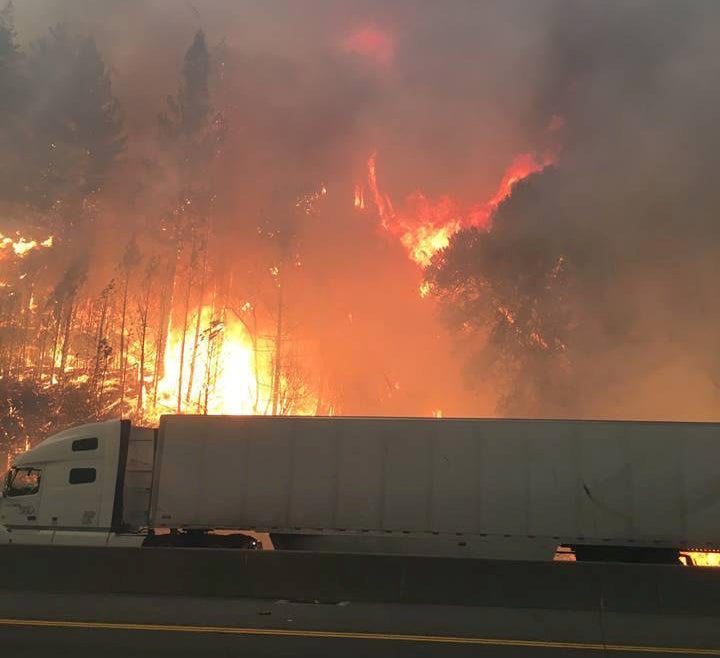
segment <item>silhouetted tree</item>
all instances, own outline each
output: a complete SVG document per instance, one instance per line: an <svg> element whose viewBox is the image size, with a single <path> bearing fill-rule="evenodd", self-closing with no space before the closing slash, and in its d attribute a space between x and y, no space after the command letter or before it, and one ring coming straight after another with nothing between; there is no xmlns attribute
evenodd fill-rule
<svg viewBox="0 0 720 658"><path fill-rule="evenodd" d="M20 68L21 55L16 40L16 33L14 27L14 5L10 1L0 12L0 118L5 119L11 113L16 113L20 106L24 93L25 87Z"/></svg>
<svg viewBox="0 0 720 658"><path fill-rule="evenodd" d="M198 147L202 142L209 125L211 110L209 98L209 78L210 72L209 55L204 33L199 30L195 35L193 42L185 55L180 87L176 97L168 96L167 101L168 110L159 116L159 126L161 137L170 142L190 142L190 146ZM192 160L197 161L198 152L192 153L192 147L189 154L195 156Z"/></svg>
<svg viewBox="0 0 720 658"><path fill-rule="evenodd" d="M123 286L121 306L120 343L119 359L120 381L120 413L122 414L126 391L126 377L127 361L126 338L126 329L128 309L128 301L130 281L133 272L140 262L142 258L134 236L128 243L119 266L120 271L123 278Z"/></svg>
<svg viewBox="0 0 720 658"><path fill-rule="evenodd" d="M207 252L210 233L210 217L213 201L212 185L209 168L223 134L224 124L218 116L213 117L210 102L210 60L206 40L202 31L198 31L184 57L179 89L176 96L168 96L166 111L159 116L158 123L160 142L172 157L179 176L176 205L166 223L169 234L174 244L174 257L168 272L170 282L166 285L174 299L180 261L188 243L185 286L183 294L183 317L176 323L182 332L178 381L177 412L181 410L183 397L189 398L193 380L192 365L197 355L201 318L198 312L191 352L191 373L187 382L183 381L186 355L186 334L190 325L191 304L194 286L199 284L198 306L202 305L207 267ZM171 310L169 303L162 310L160 322L165 327ZM203 263L200 277L196 277L194 271L199 263ZM163 343L158 351L162 353L165 348Z"/></svg>
<svg viewBox="0 0 720 658"><path fill-rule="evenodd" d="M64 224L71 226L78 222L83 199L101 189L113 162L124 151L123 119L119 104L113 94L110 76L93 39L78 39L69 34L63 24L50 29L47 35L32 44L29 55L28 74L34 100L31 116L32 132L28 158L33 167L28 185L28 200L42 208L50 208L60 200L71 208Z"/></svg>
<svg viewBox="0 0 720 658"><path fill-rule="evenodd" d="M27 166L24 160L26 156L26 136L30 126L24 111L28 98L28 84L22 68L23 58L17 43L14 25L14 9L11 1L0 12L0 201L18 202L24 200L24 192L27 181Z"/></svg>
<svg viewBox="0 0 720 658"><path fill-rule="evenodd" d="M568 358L568 350L578 326L572 291L576 284L574 268L578 245L567 221L540 200L556 185L556 172L549 171L518 183L511 198L501 205L495 216L491 230L472 228L460 232L452 239L448 248L437 255L426 272L426 279L439 299L450 324L467 339L472 356L467 367L473 378L493 378L507 384L503 410L513 413L553 414L572 407L573 386L569 371L572 365Z"/></svg>

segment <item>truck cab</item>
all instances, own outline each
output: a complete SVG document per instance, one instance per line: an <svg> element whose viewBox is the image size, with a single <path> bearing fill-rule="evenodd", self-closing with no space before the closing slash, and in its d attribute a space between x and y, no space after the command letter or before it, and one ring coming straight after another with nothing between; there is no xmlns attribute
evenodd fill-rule
<svg viewBox="0 0 720 658"><path fill-rule="evenodd" d="M31 450L16 456L4 480L0 505L0 543L22 543L94 545L104 545L120 528L122 517L122 502L116 495L119 479L124 478L122 452L127 443L123 439L130 429L129 422L120 420L85 425L64 431L47 439Z"/></svg>

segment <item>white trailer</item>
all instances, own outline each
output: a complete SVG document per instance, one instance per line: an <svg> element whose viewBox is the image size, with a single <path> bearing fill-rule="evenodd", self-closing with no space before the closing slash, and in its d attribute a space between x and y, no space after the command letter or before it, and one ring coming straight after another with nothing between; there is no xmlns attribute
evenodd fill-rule
<svg viewBox="0 0 720 658"><path fill-rule="evenodd" d="M157 431L133 427L125 420L78 427L50 438L17 458L6 479L0 514L0 541L144 545L165 541L219 542L217 531L269 532L276 547L284 548L541 559L551 559L558 545L574 546L579 556L628 555L664 559L682 549L720 549L720 483L715 468L720 451L720 424L654 422L549 420L164 416Z"/></svg>

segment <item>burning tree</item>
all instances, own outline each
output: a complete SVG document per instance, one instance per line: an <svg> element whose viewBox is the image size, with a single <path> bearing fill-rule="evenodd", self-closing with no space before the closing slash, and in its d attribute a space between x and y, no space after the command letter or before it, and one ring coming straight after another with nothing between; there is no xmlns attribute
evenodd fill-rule
<svg viewBox="0 0 720 658"><path fill-rule="evenodd" d="M203 304L208 272L208 255L213 197L209 167L221 139L222 118L217 116L213 122L209 94L210 59L204 34L199 30L185 56L180 88L176 97L168 96L168 111L159 116L160 135L178 170L177 201L166 227L175 252L175 259L170 268L168 289L171 301L178 295L182 300L182 312L178 315L171 312L171 305L164 309L172 325L181 327L176 403L176 413L182 412L184 405L189 403L192 390L201 330L202 312L195 313L194 330L190 333L193 292L199 301L196 305ZM178 290L179 275L184 275L184 290ZM188 337L191 341L189 353L187 347ZM190 364L189 369L185 368L186 358Z"/></svg>
<svg viewBox="0 0 720 658"><path fill-rule="evenodd" d="M98 219L109 201L108 178L124 148L122 113L112 91L109 74L93 41L75 39L64 26L57 26L31 47L25 63L16 44L9 9L0 22L1 81L6 89L43 96L46 101L32 117L23 117L21 98L3 104L0 111L15 122L12 132L0 135L13 150L0 160L5 164L26 150L28 165L13 172L15 185L0 200L14 214L38 218L31 237L0 235L0 251L13 255L0 261L6 280L0 289L0 381L7 389L7 439L29 437L27 412L39 419L31 425L37 439L50 424L48 414L60 414L74 422L122 415L150 421L162 412L311 413L319 410L296 351L287 350L280 267L285 278L294 265L289 226L271 233L280 249L269 249L264 282L256 282L274 298L260 317L255 304L235 302L232 281L217 262L213 217L216 194L212 175L226 128L222 114L213 110L210 100L213 63L202 31L196 34L183 62L179 91L167 99L167 110L158 117L157 168L167 171L169 207L144 230L131 235L102 288L88 282L89 253L102 223ZM276 214L310 213L315 195L294 198ZM35 234L52 229L54 236L40 239ZM267 322L276 325L267 336L261 330Z"/></svg>
<svg viewBox="0 0 720 658"><path fill-rule="evenodd" d="M372 27L348 25L348 18L329 6L321 21L311 11L290 14L247 9L253 38L235 39L218 22L193 10L192 26L178 15L172 26L152 8L141 10L150 30L163 29L163 39L147 39L142 32L117 36L90 8L75 36L73 24L55 25L32 43L20 45L10 5L0 14L0 390L9 426L5 436L41 433L54 413L71 422L125 416L153 422L160 413L332 413L491 415L500 399L500 412L525 415L598 415L674 408L668 391L686 375L704 392L697 417L717 407L717 301L708 292L717 278L713 69L697 16L715 16L706 8L657 27L663 39L648 38L646 10L585 9L596 19L601 40L576 29L587 20L567 6L546 39L547 22L505 20L517 16L504 4L476 5L447 49L441 30L458 18L426 6L422 16L398 7L394 26L377 15ZM493 20L540 30L527 49L497 38ZM682 376L657 375L668 361ZM458 376L464 362L475 387ZM495 66L471 65L489 54Z"/></svg>
<svg viewBox="0 0 720 658"><path fill-rule="evenodd" d="M507 392L502 403L506 412L544 416L564 415L574 404L573 396L578 390L573 384L572 363L568 352L579 326L574 300L577 254L564 239L567 235L550 228L558 223L556 214L537 211L541 200L537 192L538 186L551 186L557 178L556 171L549 170L517 184L512 196L500 205L493 217L491 228L468 228L456 234L447 249L439 253L425 273L428 290L441 301L447 318L473 355L467 366L472 380L490 379L505 382Z"/></svg>

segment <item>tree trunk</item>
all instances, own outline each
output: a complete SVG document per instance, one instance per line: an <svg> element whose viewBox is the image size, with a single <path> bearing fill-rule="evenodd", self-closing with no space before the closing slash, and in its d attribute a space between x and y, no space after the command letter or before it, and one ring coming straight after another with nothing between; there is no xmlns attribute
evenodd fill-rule
<svg viewBox="0 0 720 658"><path fill-rule="evenodd" d="M194 335L193 346L188 379L186 395L186 405L190 402L197 358L201 323L202 321L202 306L207 273L208 259L208 245L206 240L204 247L203 266L200 285L198 309Z"/></svg>
<svg viewBox="0 0 720 658"><path fill-rule="evenodd" d="M169 331L169 325L170 319L161 306L157 339L155 345L155 360L153 372L153 399L152 406L154 410L157 406L157 399L159 382L164 373L164 364L163 362L166 342ZM167 296L172 297L172 292L169 296L167 286L163 291L163 306L167 305ZM174 290L174 273L170 289Z"/></svg>
<svg viewBox="0 0 720 658"><path fill-rule="evenodd" d="M98 323L98 328L95 341L96 347L95 363L93 377L93 388L97 389L98 380L100 375L101 361L101 353L102 341L104 337L106 320L107 320L108 300L109 293L105 295L103 292L100 317Z"/></svg>
<svg viewBox="0 0 720 658"><path fill-rule="evenodd" d="M125 277L121 317L120 340L120 408L120 414L122 418L124 405L125 391L126 363L125 352L125 331L127 307L127 301L130 275L128 270Z"/></svg>
<svg viewBox="0 0 720 658"><path fill-rule="evenodd" d="M188 325L188 318L192 284L192 270L194 263L196 250L195 243L193 245L188 271L188 276L184 303L183 324L179 360L178 384L177 389L177 404L176 411L179 415L182 411L183 375L186 341L186 336Z"/></svg>
<svg viewBox="0 0 720 658"><path fill-rule="evenodd" d="M53 341L52 358L49 376L49 382L51 386L53 384L58 343L62 318L62 307L58 304L56 308L56 321Z"/></svg>
<svg viewBox="0 0 720 658"><path fill-rule="evenodd" d="M151 282L149 279L146 283L146 293L144 301L144 307L142 312L141 321L140 353L138 391L136 408L138 413L142 412L143 402L145 371L145 350L147 331L150 298Z"/></svg>
<svg viewBox="0 0 720 658"><path fill-rule="evenodd" d="M164 357L167 339L172 322L172 312L175 292L177 269L181 251L181 244L176 237L175 251L168 268L168 275L165 281L159 315L159 334L156 344L153 383L153 408L156 408L159 382L164 377Z"/></svg>
<svg viewBox="0 0 720 658"><path fill-rule="evenodd" d="M258 413L260 394L260 374L258 349L257 330L257 317L254 305L252 308L253 328L251 337L253 349L253 361L255 381L255 396L253 408L254 414Z"/></svg>
<svg viewBox="0 0 720 658"><path fill-rule="evenodd" d="M277 313L276 334L275 345L276 347L273 380L272 385L272 415L277 415L281 383L282 361L282 342L283 320L283 286L278 278L278 300Z"/></svg>
<svg viewBox="0 0 720 658"><path fill-rule="evenodd" d="M21 341L21 346L19 358L19 371L21 375L25 374L26 363L27 359L27 345L29 333L30 321L32 313L32 308L31 306L34 293L34 283L31 282L29 290L29 295L27 299L27 303L23 306L24 311L23 316L23 325Z"/></svg>
<svg viewBox="0 0 720 658"><path fill-rule="evenodd" d="M72 300L68 305L61 354L59 380L64 383L65 377L66 364L70 341L70 336L74 313L74 303Z"/></svg>
<svg viewBox="0 0 720 658"><path fill-rule="evenodd" d="M45 352L47 341L48 331L48 327L46 326L45 319L41 319L40 324L40 344L39 353L34 376L37 381L41 383L43 376Z"/></svg>

